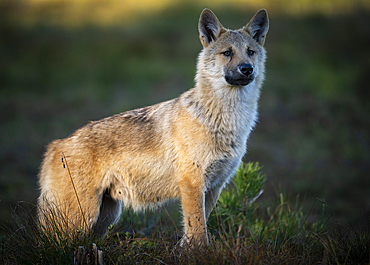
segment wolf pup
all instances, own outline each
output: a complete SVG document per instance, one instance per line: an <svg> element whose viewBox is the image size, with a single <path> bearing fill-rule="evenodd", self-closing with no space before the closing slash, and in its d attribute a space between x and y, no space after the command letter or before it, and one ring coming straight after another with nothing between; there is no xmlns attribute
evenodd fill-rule
<svg viewBox="0 0 370 265"><path fill-rule="evenodd" d="M150 106L129 111L87 124L65 139L56 140L49 144L42 163L39 178L41 194L38 200L38 215L44 227L50 227L50 219L69 231L80 229L88 229L97 237L104 236L110 225L116 223L121 213L122 205L138 210L154 206L173 198L180 199L183 213L184 235L183 241L193 244L208 243L206 221L216 202L222 189L235 173L246 151L247 140L257 118L257 106L264 77L266 52L263 46L270 23L265 9L258 11L246 26L238 30L229 30L223 27L215 15L209 9L204 9L200 17L199 26L200 40L203 46L198 60L195 87L187 91L175 99Z"/></svg>

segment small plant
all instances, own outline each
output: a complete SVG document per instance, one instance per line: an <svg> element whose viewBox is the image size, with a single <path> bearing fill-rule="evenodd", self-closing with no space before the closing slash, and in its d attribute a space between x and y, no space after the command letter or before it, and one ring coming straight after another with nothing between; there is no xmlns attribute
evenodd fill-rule
<svg viewBox="0 0 370 265"><path fill-rule="evenodd" d="M266 180L266 176L260 172L261 168L257 162L255 163L241 164L232 180L234 185L231 185L222 192L219 198L217 205L209 217L209 226L214 234L217 230L222 233L227 233L231 236L238 236L247 235L248 228L254 221L255 212L258 206L255 202L259 196L263 193L264 184Z"/></svg>
<svg viewBox="0 0 370 265"><path fill-rule="evenodd" d="M266 180L266 176L261 172L261 168L258 163L249 163L240 165L232 181L234 185L227 188L220 195L217 205L214 210L210 215L209 224L212 233L226 240L235 239L240 244L244 241L244 245L257 242L262 243L274 241L274 244L301 242L306 242L312 233L320 234L325 230L326 224L323 220L326 204L321 199L322 205L321 219L308 222L307 221L311 211L305 216L299 204L299 195L297 195L294 206L287 200L287 196L283 193L279 194L274 205L257 212L259 205L256 201L263 192L264 184Z"/></svg>

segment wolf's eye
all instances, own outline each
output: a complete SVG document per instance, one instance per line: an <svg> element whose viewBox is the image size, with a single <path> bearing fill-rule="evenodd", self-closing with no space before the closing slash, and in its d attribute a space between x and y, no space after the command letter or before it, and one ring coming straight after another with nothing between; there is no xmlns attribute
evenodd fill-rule
<svg viewBox="0 0 370 265"><path fill-rule="evenodd" d="M228 57L232 55L232 51L228 50L222 53L222 54Z"/></svg>
<svg viewBox="0 0 370 265"><path fill-rule="evenodd" d="M247 53L249 56L253 56L255 53L256 52L248 48Z"/></svg>

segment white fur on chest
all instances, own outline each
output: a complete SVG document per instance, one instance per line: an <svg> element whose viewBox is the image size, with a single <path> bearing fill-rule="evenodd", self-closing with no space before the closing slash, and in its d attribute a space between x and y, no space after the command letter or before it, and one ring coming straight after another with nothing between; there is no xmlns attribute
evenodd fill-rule
<svg viewBox="0 0 370 265"><path fill-rule="evenodd" d="M247 148L247 141L258 117L257 108L260 92L254 83L238 90L228 91L224 88L215 90L219 92L216 97L219 101L220 115L221 122L218 124L207 124L214 130L213 133L223 139L224 142L229 142L230 145L228 149L222 151L222 148L214 150L216 159L211 160L205 170L207 184L208 188L212 188L218 186L228 183L235 173L237 168L240 164ZM208 123L213 121L206 117L204 122ZM217 136L214 141L218 141ZM216 146L219 143L215 142Z"/></svg>

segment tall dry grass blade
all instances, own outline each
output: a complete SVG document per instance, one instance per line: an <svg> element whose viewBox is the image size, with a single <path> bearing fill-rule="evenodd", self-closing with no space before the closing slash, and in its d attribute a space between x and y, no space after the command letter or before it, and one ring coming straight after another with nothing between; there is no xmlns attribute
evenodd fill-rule
<svg viewBox="0 0 370 265"><path fill-rule="evenodd" d="M71 174L64 152L62 152L62 159L63 167L66 168L67 168L70 179L76 196L79 206L81 213L83 217L83 220L85 224L85 226L89 231L89 236L91 236L91 232L89 227L88 227L84 211L83 210L78 196L76 188L74 184L73 179L71 175Z"/></svg>

